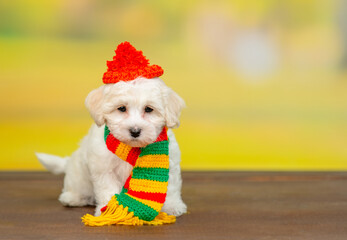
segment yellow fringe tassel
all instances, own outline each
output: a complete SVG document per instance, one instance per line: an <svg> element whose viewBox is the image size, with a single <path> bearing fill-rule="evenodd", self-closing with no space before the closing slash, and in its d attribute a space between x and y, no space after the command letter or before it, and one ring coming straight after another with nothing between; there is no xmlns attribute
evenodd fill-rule
<svg viewBox="0 0 347 240"><path fill-rule="evenodd" d="M96 217L92 215L88 214L82 217L82 221L85 225L90 226L101 226L118 224L121 225L131 225L135 226L142 225L159 225L173 223L176 221L176 217L165 213L161 211L156 218L151 221L140 220L136 215L135 217L133 212L129 212L127 207L124 208L123 206L119 204L114 196L109 202L106 211L102 212L101 216Z"/></svg>

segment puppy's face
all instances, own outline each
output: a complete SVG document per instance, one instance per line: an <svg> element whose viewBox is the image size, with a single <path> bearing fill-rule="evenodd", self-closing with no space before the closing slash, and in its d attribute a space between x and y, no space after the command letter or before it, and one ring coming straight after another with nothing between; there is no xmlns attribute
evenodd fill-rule
<svg viewBox="0 0 347 240"><path fill-rule="evenodd" d="M88 96L86 100L86 105L97 125L101 126L106 123L112 134L121 141L133 147L143 147L155 141L165 125L171 128L179 126L179 117L181 110L184 106L184 101L174 92L169 88L158 78L151 79L140 78L127 82L119 82L115 84L106 84L97 89L92 91Z"/></svg>

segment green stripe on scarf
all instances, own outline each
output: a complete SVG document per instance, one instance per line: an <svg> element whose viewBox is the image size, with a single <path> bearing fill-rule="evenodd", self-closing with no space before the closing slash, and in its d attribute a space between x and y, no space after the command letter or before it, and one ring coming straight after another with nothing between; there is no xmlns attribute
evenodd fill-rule
<svg viewBox="0 0 347 240"><path fill-rule="evenodd" d="M151 168L135 167L133 170L133 179L145 179L163 182L167 182L169 178L169 169L161 168Z"/></svg>
<svg viewBox="0 0 347 240"><path fill-rule="evenodd" d="M127 208L132 212L134 212L134 215L139 217L139 218L144 220L149 221L153 220L158 214L159 213L152 208L140 202L125 194L116 194L117 200L121 206L122 204L124 208L125 207L129 207Z"/></svg>
<svg viewBox="0 0 347 240"><path fill-rule="evenodd" d="M141 148L141 153L139 157L141 157L147 155L157 155L162 154L169 155L169 150L167 146L168 146L168 141L164 140L166 141L156 142L155 142L146 146L145 148Z"/></svg>

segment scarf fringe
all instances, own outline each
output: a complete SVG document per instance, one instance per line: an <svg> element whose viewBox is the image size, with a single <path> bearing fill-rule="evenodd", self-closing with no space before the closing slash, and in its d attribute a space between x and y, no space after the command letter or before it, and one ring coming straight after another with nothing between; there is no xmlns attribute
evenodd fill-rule
<svg viewBox="0 0 347 240"><path fill-rule="evenodd" d="M92 215L88 214L82 217L82 222L87 226L96 226L115 225L113 224L122 225L130 225L134 226L147 225L157 225L168 224L176 222L176 217L172 215L169 215L161 211L156 218L151 221L140 220L136 215L135 217L133 212L128 211L128 207L124 207L118 203L116 197L113 197L109 202L106 209L100 216L96 217Z"/></svg>

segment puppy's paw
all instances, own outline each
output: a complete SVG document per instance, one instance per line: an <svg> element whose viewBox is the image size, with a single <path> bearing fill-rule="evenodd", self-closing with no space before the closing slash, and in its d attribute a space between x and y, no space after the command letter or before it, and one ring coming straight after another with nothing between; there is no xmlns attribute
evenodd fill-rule
<svg viewBox="0 0 347 240"><path fill-rule="evenodd" d="M89 205L93 205L94 201L91 197L87 197L71 192L64 192L60 195L59 200L64 206L77 207Z"/></svg>
<svg viewBox="0 0 347 240"><path fill-rule="evenodd" d="M94 217L95 216L100 216L102 212L101 213L101 209L106 205L97 205L95 209Z"/></svg>
<svg viewBox="0 0 347 240"><path fill-rule="evenodd" d="M185 203L181 200L179 200L175 201L165 202L163 206L162 211L167 213L167 214L176 216L180 216L185 213L187 212L187 207Z"/></svg>

